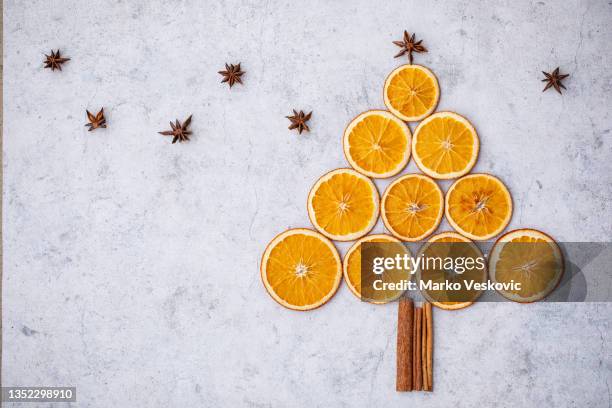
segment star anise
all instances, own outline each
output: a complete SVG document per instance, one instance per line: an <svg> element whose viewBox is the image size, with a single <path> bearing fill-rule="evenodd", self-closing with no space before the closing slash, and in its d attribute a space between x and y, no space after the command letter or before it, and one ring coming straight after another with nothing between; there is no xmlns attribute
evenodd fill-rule
<svg viewBox="0 0 612 408"><path fill-rule="evenodd" d="M44 62L45 64L44 68L51 68L52 70L53 71L57 69L61 71L61 64L65 63L65 62L70 60L70 58L61 57L60 54L60 50L58 49L55 53L52 49L51 51L51 55L44 54L46 58Z"/></svg>
<svg viewBox="0 0 612 408"><path fill-rule="evenodd" d="M421 44L422 40L415 42L415 32L411 35L406 31L404 31L403 41L393 41L394 44L401 48L400 52L394 56L396 58L406 54L408 55L409 64L413 64L413 52L420 53L429 51Z"/></svg>
<svg viewBox="0 0 612 408"><path fill-rule="evenodd" d="M297 112L294 108L293 110L294 116L286 116L286 118L290 120L292 124L287 128L291 130L297 129L300 135L304 130L311 131L306 123L311 117L312 111L306 115L303 111Z"/></svg>
<svg viewBox="0 0 612 408"><path fill-rule="evenodd" d="M95 116L87 110L86 109L87 117L89 121L90 122L84 125L88 127L89 127L88 131L91 131L98 128L106 128L106 120L104 114L103 107Z"/></svg>
<svg viewBox="0 0 612 408"><path fill-rule="evenodd" d="M170 125L172 130L159 132L158 133L163 135L170 136L174 136L172 143L189 141L190 140L188 136L193 133L188 129L192 118L191 114L185 121L182 125L177 118L174 124L171 120Z"/></svg>
<svg viewBox="0 0 612 408"><path fill-rule="evenodd" d="M222 75L223 75L224 79L220 82L223 83L228 82L230 88L237 82L242 84L241 76L246 72L241 71L241 65L239 62L237 65L231 64L226 63L225 66L226 70L217 72Z"/></svg>
<svg viewBox="0 0 612 408"><path fill-rule="evenodd" d="M541 72L545 75L545 79L542 80L542 82L548 82L543 90L543 92L552 87L560 94L562 94L561 88L566 89L562 82L566 78L570 75L568 74L559 74L559 67L557 67L552 73L548 73L543 71Z"/></svg>

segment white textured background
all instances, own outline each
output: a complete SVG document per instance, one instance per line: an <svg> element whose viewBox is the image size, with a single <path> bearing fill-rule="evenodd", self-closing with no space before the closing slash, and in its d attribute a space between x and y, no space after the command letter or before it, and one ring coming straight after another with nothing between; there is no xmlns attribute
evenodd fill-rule
<svg viewBox="0 0 612 408"><path fill-rule="evenodd" d="M453 110L468 117L479 131L482 147L476 170L494 173L506 181L516 203L511 227L536 227L563 241L610 241L612 234L612 101L612 4L606 1L483 2L471 1L298 2L252 1L4 1L4 168L3 385L76 385L80 407L305 407L438 406L611 407L611 304L479 304L459 312L436 312L435 393L398 394L394 390L396 305L375 306L358 302L344 285L328 305L307 314L283 310L267 295L259 279L259 258L268 240L288 227L309 226L305 205L308 189L321 174L346 164L341 151L341 132L353 116L369 108L382 108L382 84L387 74L405 60L393 59L403 29L414 30L431 52L415 58L436 72L443 92L438 110ZM155 133L192 113L194 137L183 146ZM570 74L565 95L542 91L541 72L558 66ZM314 110L311 133L300 136L287 130L290 109ZM217 73L225 62L243 62L245 85L228 90ZM43 54L58 47L71 59L60 73L42 69ZM104 106L110 128L87 133L85 111Z"/></svg>

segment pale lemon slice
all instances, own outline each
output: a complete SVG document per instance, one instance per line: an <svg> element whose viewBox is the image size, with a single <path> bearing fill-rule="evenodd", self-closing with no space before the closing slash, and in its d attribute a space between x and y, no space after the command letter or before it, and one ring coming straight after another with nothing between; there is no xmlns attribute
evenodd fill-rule
<svg viewBox="0 0 612 408"><path fill-rule="evenodd" d="M410 130L406 124L388 111L372 110L361 114L351 121L344 132L343 141L344 154L352 167L361 173L370 177L379 178L386 178L397 174L405 167L409 160L411 148L411 135Z"/></svg>
<svg viewBox="0 0 612 408"><path fill-rule="evenodd" d="M351 169L337 169L326 174L317 181L309 193L308 202L308 215L314 227L330 239L341 241L349 241L357 239L367 234L375 226L379 213L379 196L375 185L369 178Z"/></svg>
<svg viewBox="0 0 612 408"><path fill-rule="evenodd" d="M266 289L272 298L284 307L296 310L308 310L316 308L327 302L336 292L340 283L342 275L342 267L340 257L332 242L317 232L307 229L291 229L280 234L274 238L266 248L262 258L260 270L262 280Z"/></svg>
<svg viewBox="0 0 612 408"><path fill-rule="evenodd" d="M487 240L501 233L508 224L512 214L512 200L509 192L505 185L496 177L486 174L470 174L459 179L452 184L447 193L445 210L447 219L452 227L461 234L471 239L478 240Z"/></svg>
<svg viewBox="0 0 612 408"><path fill-rule="evenodd" d="M463 176L471 170L476 162L479 150L479 139L475 130L468 120L453 112L438 112L423 120L416 129L412 143L412 147L415 163L425 174L438 179L451 179Z"/></svg>
<svg viewBox="0 0 612 408"><path fill-rule="evenodd" d="M520 288L496 288L500 294L510 300L517 302L533 302L543 299L555 289L561 279L564 269L564 263L562 254L557 244L551 237L544 233L533 229L519 229L507 233L498 239L491 252L489 259L489 272L492 283L509 284L513 282L520 282Z"/></svg>
<svg viewBox="0 0 612 408"><path fill-rule="evenodd" d="M441 221L443 214L444 200L442 191L435 181L427 176L416 174L409 174L399 178L389 185L383 195L381 206L382 217L385 225L394 236L405 241L418 241L425 238L435 231Z"/></svg>
<svg viewBox="0 0 612 408"><path fill-rule="evenodd" d="M440 92L438 82L434 74L428 69L419 65L403 65L392 71L385 81L383 95L385 104L390 111L404 121L418 121L430 115L435 109L438 103Z"/></svg>

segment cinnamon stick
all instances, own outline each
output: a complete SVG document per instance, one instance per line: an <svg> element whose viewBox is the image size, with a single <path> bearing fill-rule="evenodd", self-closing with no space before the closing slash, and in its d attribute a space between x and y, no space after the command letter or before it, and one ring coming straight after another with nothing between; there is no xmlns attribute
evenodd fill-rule
<svg viewBox="0 0 612 408"><path fill-rule="evenodd" d="M422 354L421 350L422 344L422 308L417 307L415 310L415 335L414 343L415 353L414 351L415 358L414 366L416 371L413 373L414 381L414 390L418 391L422 390Z"/></svg>
<svg viewBox="0 0 612 408"><path fill-rule="evenodd" d="M432 306L429 302L425 304L426 316L426 321L427 339L425 349L426 347L427 371L427 377L428 391L433 391L433 314L432 316L433 311Z"/></svg>
<svg viewBox="0 0 612 408"><path fill-rule="evenodd" d="M396 365L396 390L399 392L411 391L413 379L413 336L414 324L413 320L414 316L414 305L412 299L404 296L400 299L398 309L397 347Z"/></svg>
<svg viewBox="0 0 612 408"><path fill-rule="evenodd" d="M413 390L416 390L416 376L417 368L416 364L417 358L416 359L417 351L417 346L416 342L417 334L417 308L415 306L413 316L413 325L412 348L413 353L412 362L412 386Z"/></svg>
<svg viewBox="0 0 612 408"><path fill-rule="evenodd" d="M427 338L428 334L427 329L427 303L424 303L422 309L422 325L421 348L420 347L421 354L422 376L422 388L425 392L429 389L428 378L428 371L427 348Z"/></svg>

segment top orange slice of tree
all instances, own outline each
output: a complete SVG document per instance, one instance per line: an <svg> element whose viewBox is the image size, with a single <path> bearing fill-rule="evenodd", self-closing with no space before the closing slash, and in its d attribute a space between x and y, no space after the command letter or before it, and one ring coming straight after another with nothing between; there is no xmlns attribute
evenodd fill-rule
<svg viewBox="0 0 612 408"><path fill-rule="evenodd" d="M431 237L423 246L418 254L418 258L433 260L433 262L423 261L416 270L416 282L429 281L436 283L441 283L445 281L457 282L461 284L465 281L473 281L479 283L485 283L487 279L487 271L485 258L479 248L470 240L455 232L442 232ZM423 295L433 305L443 309L456 310L470 306L481 294L483 290L467 290L464 284L462 289L451 293L432 290L430 291L420 288ZM435 261L439 259L445 262L450 258L453 262L460 261L462 265L456 264L456 270L449 270L443 263L441 268ZM468 268L466 259L472 259ZM459 271L458 267L464 269ZM451 301L447 299L457 299ZM480 263L476 264L478 259Z"/></svg>
<svg viewBox="0 0 612 408"><path fill-rule="evenodd" d="M375 185L369 178L354 170L343 168L334 170L321 177L315 184L309 193L307 206L309 218L316 229L330 239L341 241L349 241L357 239L365 235L373 228L377 221L379 213L379 196Z"/></svg>
<svg viewBox="0 0 612 408"><path fill-rule="evenodd" d="M562 253L553 238L540 231L532 229L519 229L507 233L498 239L491 251L489 258L489 272L492 283L511 283L512 281L520 283L520 288L496 288L501 295L512 301L525 303L538 301L549 295L556 287L560 281L564 270L564 263Z"/></svg>
<svg viewBox="0 0 612 408"><path fill-rule="evenodd" d="M470 174L455 181L449 189L446 195L445 209L447 220L454 229L468 238L476 240L487 240L501 233L509 223L512 213L512 200L509 192L505 185L496 177L486 174Z"/></svg>
<svg viewBox="0 0 612 408"><path fill-rule="evenodd" d="M472 169L476 162L479 150L479 139L475 130L468 120L453 112L438 112L423 120L416 128L412 143L412 147L415 163L425 174L438 179L450 179L460 177L466 174Z"/></svg>
<svg viewBox="0 0 612 408"><path fill-rule="evenodd" d="M392 113L404 121L419 121L431 114L435 109L438 103L440 91L437 79L433 73L428 69L419 65L403 65L392 71L385 81L383 95L385 104Z"/></svg>
<svg viewBox="0 0 612 408"><path fill-rule="evenodd" d="M266 248L262 257L260 270L262 280L266 289L272 298L284 307L296 310L308 310L316 308L324 304L337 292L342 276L342 264L338 253L332 242L317 232L307 229L291 229L280 234L274 238Z"/></svg>
<svg viewBox="0 0 612 408"><path fill-rule="evenodd" d="M345 130L343 138L343 150L348 161L354 169L367 176L377 178L386 178L398 174L405 167L409 160L411 149L411 135L410 130L406 124L388 111L370 110L359 115L351 121Z"/></svg>
<svg viewBox="0 0 612 408"><path fill-rule="evenodd" d="M444 199L442 191L433 179L427 176L419 174L408 174L397 179L387 187L383 195L381 206L382 217L385 225L394 236L405 241L418 241L428 236L436 230L443 216Z"/></svg>
<svg viewBox="0 0 612 408"><path fill-rule="evenodd" d="M411 276L409 270L391 269L385 270L381 275L375 275L372 270L362 270L362 261L364 254L362 250L365 244L376 244L368 247L369 257L371 261L374 257L392 258L398 255L402 256L405 254L410 256L409 250L401 241L396 238L386 234L367 235L355 242L347 252L344 258L343 265L343 271L345 280L351 292L357 297L364 301L376 304L383 304L397 299L404 291L399 289L391 288L387 286L381 289L380 286L374 286L374 280L379 280L383 283L399 283L404 280L409 280ZM361 285L363 283L367 284L365 288ZM361 279L365 277L365 282Z"/></svg>

